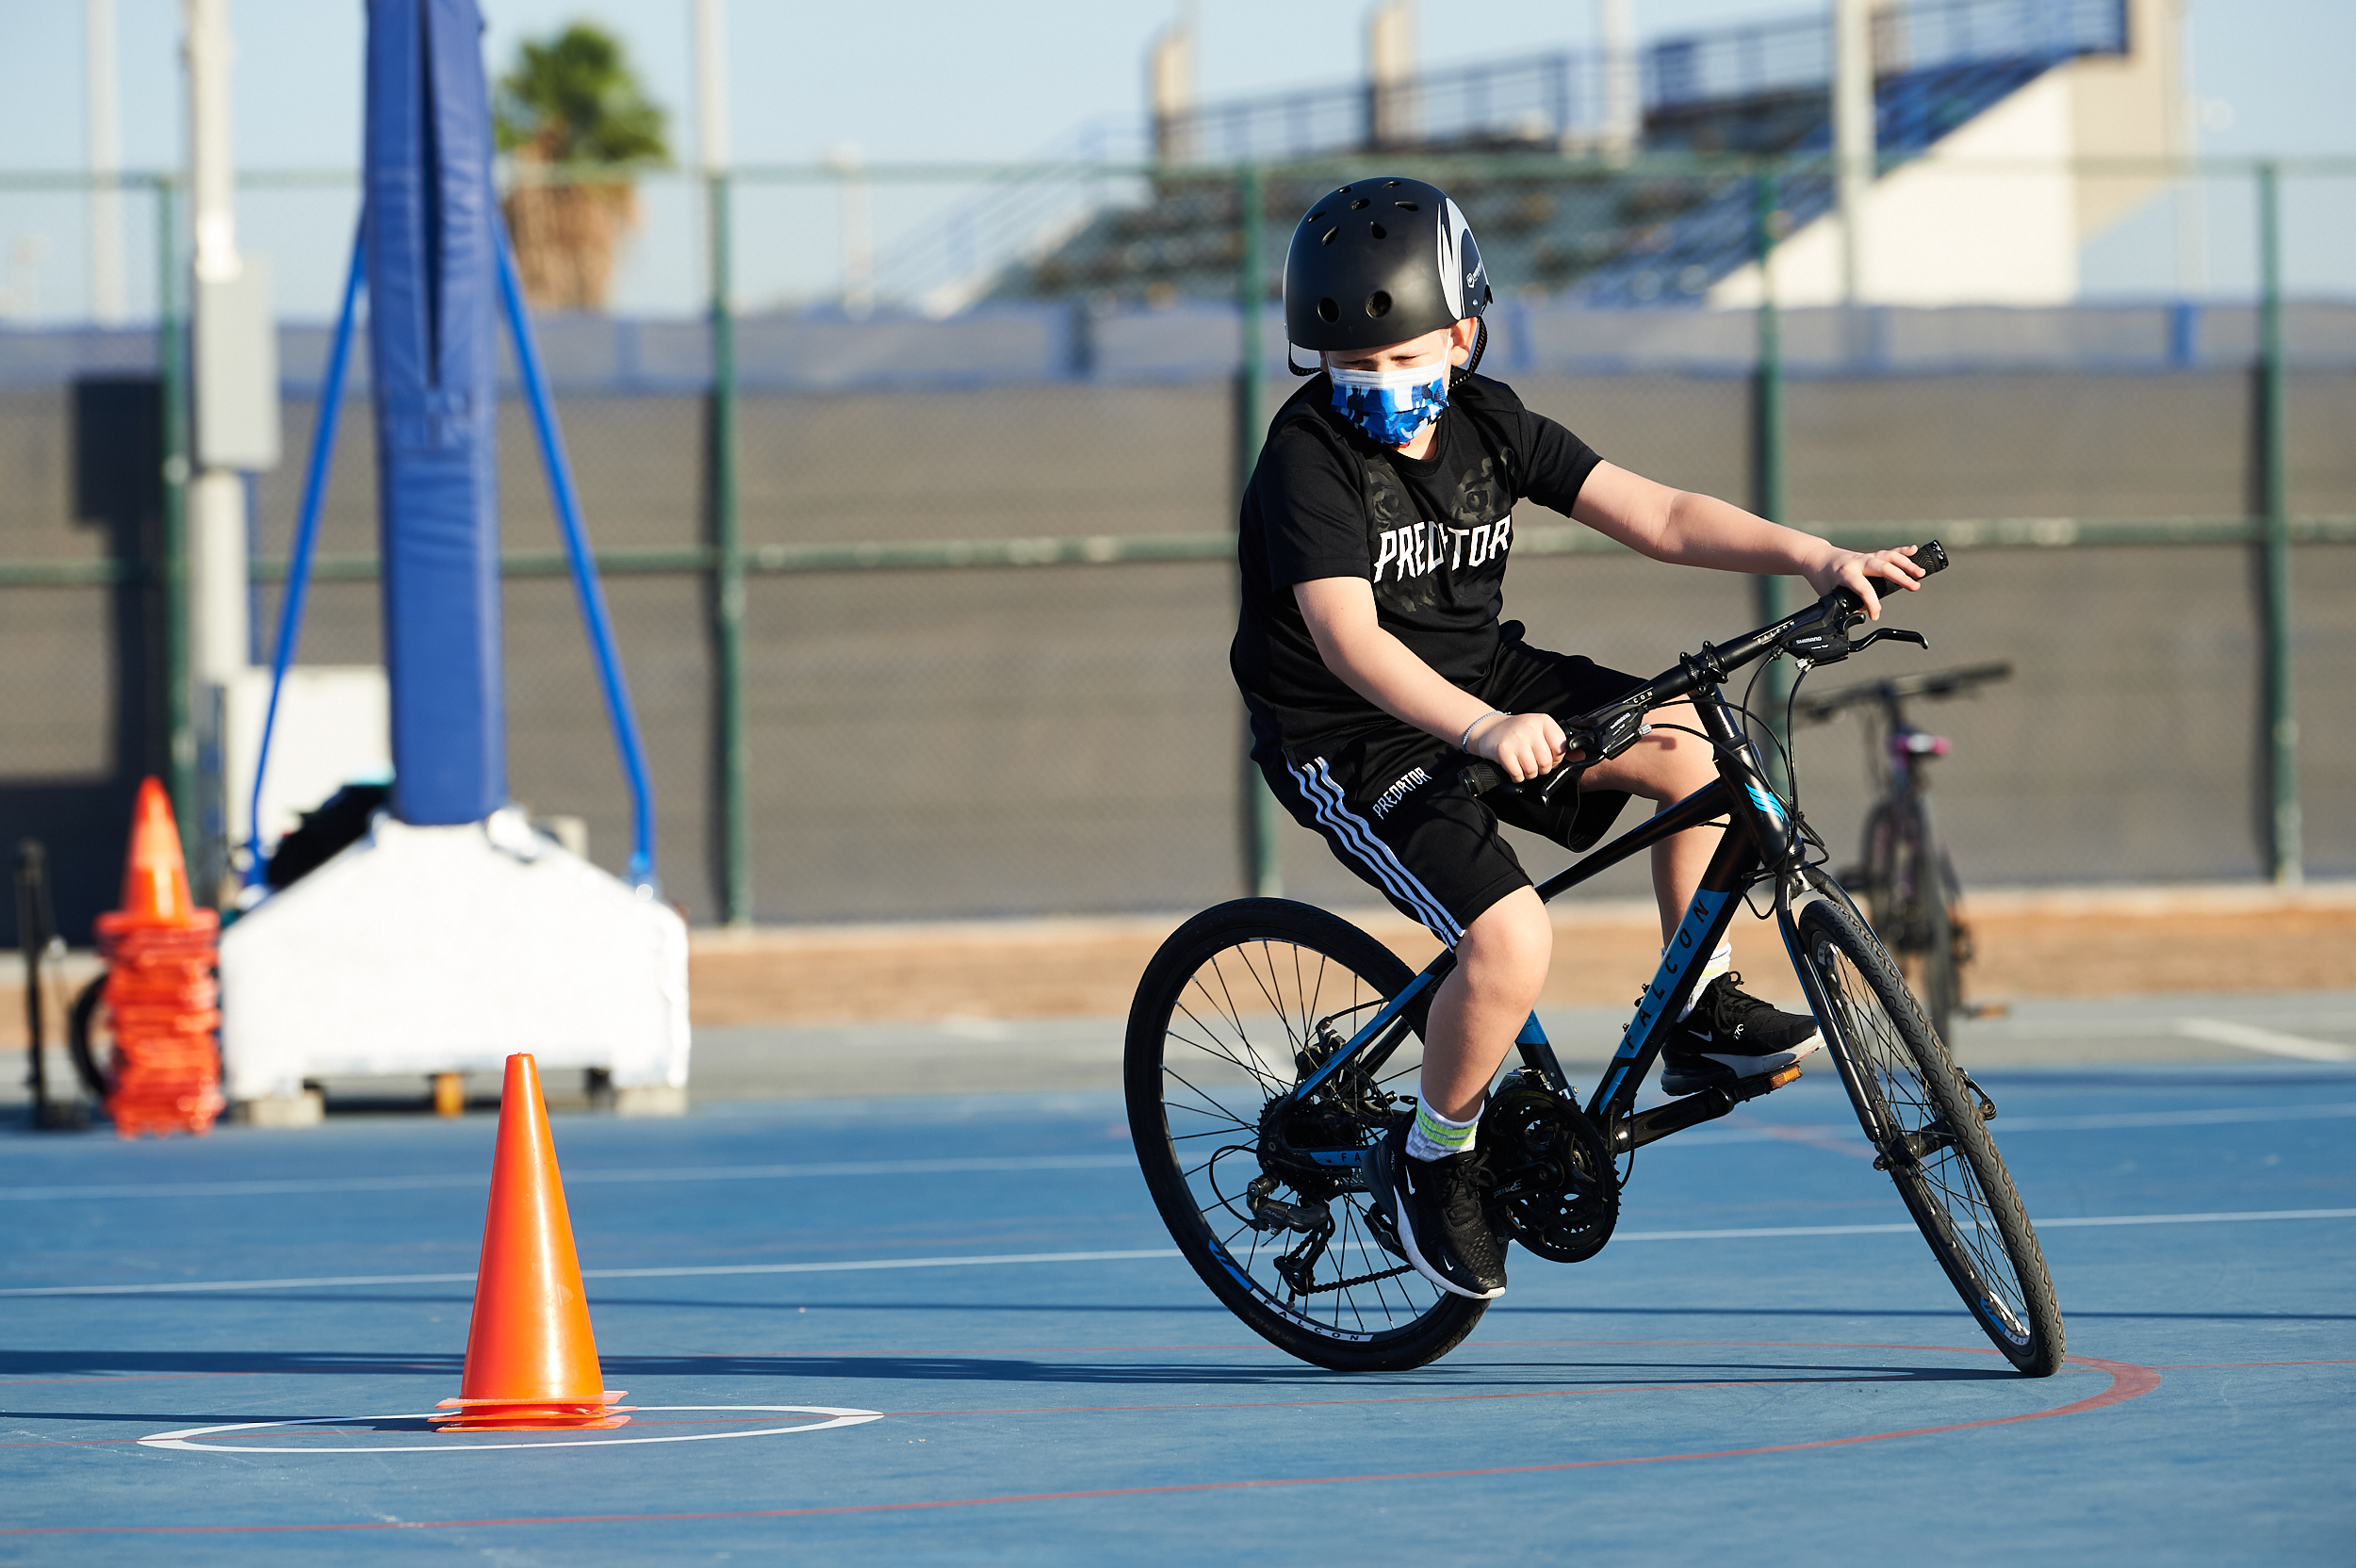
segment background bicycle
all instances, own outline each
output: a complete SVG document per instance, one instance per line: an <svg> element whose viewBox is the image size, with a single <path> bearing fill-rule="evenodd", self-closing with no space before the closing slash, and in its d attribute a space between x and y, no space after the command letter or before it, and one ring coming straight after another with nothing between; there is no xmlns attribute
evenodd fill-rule
<svg viewBox="0 0 2356 1568"><path fill-rule="evenodd" d="M1878 794L1862 829L1859 861L1837 874L1844 887L1864 897L1874 931L1895 958L1929 1021L1944 1039L1952 1040L1954 1022L1972 1011L1964 1000L1962 975L1975 955L1970 929L1963 917L1961 886L1931 801L1929 763L1953 750L1949 739L1917 728L1906 716L1905 703L1917 698L1946 699L2009 678L2013 666L2002 662L1851 686L1795 702L1796 714L1822 723L1852 710L1862 714L1869 761Z"/></svg>

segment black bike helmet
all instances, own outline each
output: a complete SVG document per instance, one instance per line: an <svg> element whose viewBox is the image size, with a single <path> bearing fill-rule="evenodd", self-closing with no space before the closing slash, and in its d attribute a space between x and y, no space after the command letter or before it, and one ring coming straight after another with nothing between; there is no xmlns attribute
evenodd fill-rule
<svg viewBox="0 0 2356 1568"><path fill-rule="evenodd" d="M1343 186L1314 204L1291 238L1284 268L1285 322L1290 344L1308 351L1367 350L1403 341L1482 314L1493 298L1477 243L1460 209L1437 188L1420 181L1378 177Z"/></svg>

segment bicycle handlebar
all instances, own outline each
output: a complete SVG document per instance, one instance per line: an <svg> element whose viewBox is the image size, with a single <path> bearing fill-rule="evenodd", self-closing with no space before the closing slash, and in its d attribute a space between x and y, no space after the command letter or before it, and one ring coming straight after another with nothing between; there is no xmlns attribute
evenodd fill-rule
<svg viewBox="0 0 2356 1568"><path fill-rule="evenodd" d="M1864 618L1862 598L1844 586L1826 594L1811 606L1718 647L1705 641L1700 655L1682 655L1678 664L1628 696L1563 723L1570 749L1582 755L1545 775L1540 799L1549 803L1559 788L1595 762L1619 756L1644 733L1644 714L1708 685L1721 684L1735 671L1775 652L1783 650L1819 664L1835 662L1890 634L1921 642L1917 634L1876 631L1852 644L1846 630ZM1489 792L1508 782L1504 772L1494 764L1478 759L1460 772L1460 777L1476 795ZM1945 569L1950 561L1940 543L1935 540L1917 546L1912 560L1930 576Z"/></svg>
<svg viewBox="0 0 2356 1568"><path fill-rule="evenodd" d="M1826 721L1849 707L1874 702L1891 702L1916 698L1939 699L1961 694L1983 685L2009 678L2014 672L2008 661L1850 686L1811 698L1796 707L1797 715L1812 721Z"/></svg>

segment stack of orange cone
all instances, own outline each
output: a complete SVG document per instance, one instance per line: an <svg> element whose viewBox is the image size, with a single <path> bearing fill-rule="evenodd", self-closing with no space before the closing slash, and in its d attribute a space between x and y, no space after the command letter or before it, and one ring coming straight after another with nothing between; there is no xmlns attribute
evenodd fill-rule
<svg viewBox="0 0 2356 1568"><path fill-rule="evenodd" d="M217 981L219 914L193 903L170 801L160 783L151 776L142 783L136 807L120 910L97 918L98 947L109 966L104 997L112 1022L115 1046L106 1106L120 1136L207 1132L223 1106L215 1031L220 1021Z"/></svg>
<svg viewBox="0 0 2356 1568"><path fill-rule="evenodd" d="M508 1056L485 1227L460 1396L436 1406L461 1413L436 1429L445 1432L615 1428L629 1423L628 1408L614 1405L625 1392L604 1389L560 1175L533 1056L519 1053Z"/></svg>

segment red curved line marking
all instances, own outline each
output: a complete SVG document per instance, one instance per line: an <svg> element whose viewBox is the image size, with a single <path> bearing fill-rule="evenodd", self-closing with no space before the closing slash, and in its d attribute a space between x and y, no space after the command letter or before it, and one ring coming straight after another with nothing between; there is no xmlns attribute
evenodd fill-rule
<svg viewBox="0 0 2356 1568"><path fill-rule="evenodd" d="M905 1502L765 1510L389 1522L380 1521L282 1525L40 1527L0 1529L0 1536L112 1534L236 1534L378 1531L565 1525L691 1522L744 1519L811 1517L1280 1488L1546 1474L1592 1468L1759 1456L1918 1437L2086 1413L2137 1398L2160 1385L2159 1369L2135 1364L2072 1355L2066 1362L2106 1373L2112 1380L2102 1393L2047 1411L1914 1429L1737 1449L1437 1471L1247 1479ZM1948 1353L1995 1354L1943 1347Z"/></svg>

